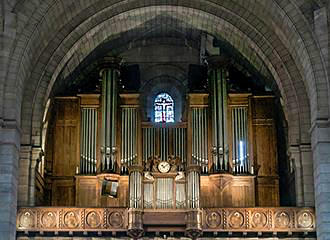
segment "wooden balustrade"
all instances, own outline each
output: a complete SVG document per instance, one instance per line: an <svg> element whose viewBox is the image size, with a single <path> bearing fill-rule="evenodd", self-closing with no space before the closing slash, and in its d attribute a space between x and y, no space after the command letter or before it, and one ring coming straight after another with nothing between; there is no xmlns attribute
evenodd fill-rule
<svg viewBox="0 0 330 240"><path fill-rule="evenodd" d="M208 208L202 209L202 226L204 234L211 232L239 232L244 233L253 232L257 233L267 232L272 233L277 232L296 233L300 232L306 235L315 232L315 212L313 208L283 207L273 208ZM52 232L56 233L61 232L126 232L128 228L128 208L86 208L64 207L31 207L18 209L17 218L17 230L19 233L40 232ZM158 231L167 231L178 232L183 231L182 225L186 225L189 220L189 216L185 214L190 210L179 209L181 210L155 211L150 209L144 211L144 220L145 234L154 230L151 229L158 229ZM183 223L176 229L173 225L181 214Z"/></svg>

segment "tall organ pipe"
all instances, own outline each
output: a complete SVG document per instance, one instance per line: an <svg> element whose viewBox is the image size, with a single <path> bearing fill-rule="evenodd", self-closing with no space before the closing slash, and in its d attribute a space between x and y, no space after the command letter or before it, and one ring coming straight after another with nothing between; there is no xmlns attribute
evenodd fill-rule
<svg viewBox="0 0 330 240"><path fill-rule="evenodd" d="M121 130L122 138L121 136L122 141L121 146L122 146L121 157L121 162L123 166L120 171L124 174L128 172L125 166L131 166L135 164L136 164L137 154L137 123L138 119L137 114L137 109L135 108L125 107L121 109L122 119L122 132Z"/></svg>
<svg viewBox="0 0 330 240"><path fill-rule="evenodd" d="M114 67L110 65L101 70L100 74L102 77L102 119L101 152L102 156L101 165L101 170L105 172L116 172L116 152L117 148L116 143L116 133L117 105L117 97L118 91L117 87L118 71Z"/></svg>
<svg viewBox="0 0 330 240"><path fill-rule="evenodd" d="M210 66L210 80L212 104L212 140L213 164L215 172L228 171L229 169L229 164L227 150L228 150L227 137L227 87L226 85L227 71L224 66L215 65L216 61L224 61L218 56L218 60L216 58L212 59L213 63Z"/></svg>
<svg viewBox="0 0 330 240"><path fill-rule="evenodd" d="M247 108L245 107L236 107L232 109L232 128L233 138L232 142L233 148L232 154L233 162L235 163L234 172L237 173L248 173L249 169L250 169L250 165L248 157L248 148L247 119Z"/></svg>
<svg viewBox="0 0 330 240"><path fill-rule="evenodd" d="M96 174L96 145L97 123L97 108L87 108L85 107L81 109L81 141L80 153L81 151L80 158L80 174Z"/></svg>

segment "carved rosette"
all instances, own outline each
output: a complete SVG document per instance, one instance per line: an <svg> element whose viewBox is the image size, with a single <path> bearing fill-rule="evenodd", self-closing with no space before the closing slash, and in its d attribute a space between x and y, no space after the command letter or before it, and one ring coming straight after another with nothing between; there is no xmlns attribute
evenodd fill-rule
<svg viewBox="0 0 330 240"><path fill-rule="evenodd" d="M221 219L221 213L220 213L217 211L210 211L206 213L206 217L205 220L207 227L215 229L213 228L219 228L222 222Z"/></svg>
<svg viewBox="0 0 330 240"><path fill-rule="evenodd" d="M253 228L257 228L262 229L267 227L268 222L267 213L266 213L262 211L253 211L251 217L251 225Z"/></svg>
<svg viewBox="0 0 330 240"><path fill-rule="evenodd" d="M86 214L86 218L85 216L86 222L86 228L90 228L95 229L100 228L102 222L102 218L100 212L98 211L93 210L91 211L87 211Z"/></svg>
<svg viewBox="0 0 330 240"><path fill-rule="evenodd" d="M286 211L282 210L284 211L279 211L275 213L275 218L274 220L275 224L275 228L290 228L290 215L288 211Z"/></svg>
<svg viewBox="0 0 330 240"><path fill-rule="evenodd" d="M69 228L71 229L78 228L80 224L80 222L79 211L75 211L71 210L70 211L66 211L63 215L63 224L65 228Z"/></svg>
<svg viewBox="0 0 330 240"><path fill-rule="evenodd" d="M245 220L244 216L244 212L242 212L237 210L230 213L228 219L229 226L234 229L238 229L243 228L244 224L244 220Z"/></svg>
<svg viewBox="0 0 330 240"><path fill-rule="evenodd" d="M108 221L109 225L113 228L123 228L124 219L122 213L123 212L113 211L115 212L110 212L108 217Z"/></svg>
<svg viewBox="0 0 330 240"><path fill-rule="evenodd" d="M48 229L52 229L57 227L57 222L56 224L57 216L57 215L55 211L44 211L41 215L41 220L40 222L42 227Z"/></svg>
<svg viewBox="0 0 330 240"><path fill-rule="evenodd" d="M309 211L307 210L302 211L298 212L297 217L297 224L298 228L304 228L308 229L309 228L313 228L314 226L314 218L313 214Z"/></svg>
<svg viewBox="0 0 330 240"><path fill-rule="evenodd" d="M35 227L35 223L36 219L35 218L35 213L32 212L34 211L29 210L25 210L20 213L22 214L19 214L18 227L24 229L28 229L33 228Z"/></svg>

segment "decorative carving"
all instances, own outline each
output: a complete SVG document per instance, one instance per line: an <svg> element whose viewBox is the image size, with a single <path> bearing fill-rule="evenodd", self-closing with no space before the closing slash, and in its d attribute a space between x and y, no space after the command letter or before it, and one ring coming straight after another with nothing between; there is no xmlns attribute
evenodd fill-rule
<svg viewBox="0 0 330 240"><path fill-rule="evenodd" d="M267 215L263 212L261 212L257 211L259 212L254 212L252 215L252 224L253 228L265 228L267 224Z"/></svg>
<svg viewBox="0 0 330 240"><path fill-rule="evenodd" d="M32 228L34 227L34 223L35 219L34 214L30 211L29 210L24 212L23 212L20 217L20 222L19 220L20 224L19 223L20 227L25 228Z"/></svg>
<svg viewBox="0 0 330 240"><path fill-rule="evenodd" d="M313 208L213 208L209 208L202 211L198 209L186 211L186 234L196 239L204 231L239 231L243 232L247 231L270 232L315 232L315 213ZM142 236L144 231L143 224L143 211L135 209L115 208L80 208L52 207L46 208L44 207L18 208L17 219L17 232L60 231L77 232L90 231L95 231L99 232L106 231L126 231L132 238L138 238ZM177 209L179 212L185 211Z"/></svg>
<svg viewBox="0 0 330 240"><path fill-rule="evenodd" d="M41 217L41 223L42 227L47 228L52 228L56 227L56 215L55 213L50 211L47 211L43 213Z"/></svg>
<svg viewBox="0 0 330 240"><path fill-rule="evenodd" d="M290 218L289 214L285 211L281 211L277 213L275 217L275 227L278 228L289 228L290 224Z"/></svg>
<svg viewBox="0 0 330 240"><path fill-rule="evenodd" d="M241 212L237 211L234 211L229 217L229 223L232 228L242 228L242 227L244 223L244 216Z"/></svg>
<svg viewBox="0 0 330 240"><path fill-rule="evenodd" d="M219 226L221 223L221 217L219 213L214 211L215 212L210 212L206 217L206 224L211 228L215 228L219 227Z"/></svg>
<svg viewBox="0 0 330 240"><path fill-rule="evenodd" d="M88 227L93 228L98 228L100 226L101 222L101 218L99 214L96 211L93 211L89 212L86 216L86 223Z"/></svg>
<svg viewBox="0 0 330 240"><path fill-rule="evenodd" d="M299 229L300 228L312 228L313 226L314 221L313 220L313 215L308 211L302 211L298 213L297 221Z"/></svg>
<svg viewBox="0 0 330 240"><path fill-rule="evenodd" d="M71 211L70 211L66 213L65 212L64 219L64 225L68 228L77 228L79 225L79 219L75 212Z"/></svg>
<svg viewBox="0 0 330 240"><path fill-rule="evenodd" d="M118 228L122 227L124 221L123 218L122 213L116 211L111 213L110 212L108 219L109 225L114 228Z"/></svg>

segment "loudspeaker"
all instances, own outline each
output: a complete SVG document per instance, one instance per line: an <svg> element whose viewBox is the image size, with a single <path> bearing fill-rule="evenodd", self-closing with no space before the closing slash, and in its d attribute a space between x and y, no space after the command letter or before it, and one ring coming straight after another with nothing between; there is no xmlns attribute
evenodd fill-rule
<svg viewBox="0 0 330 240"><path fill-rule="evenodd" d="M123 66L121 70L121 81L123 89L129 91L137 91L139 90L141 85L140 80L140 72L138 63L133 65Z"/></svg>
<svg viewBox="0 0 330 240"><path fill-rule="evenodd" d="M191 64L189 65L188 78L188 87L190 92L194 92L203 91L207 88L207 67L202 65Z"/></svg>

